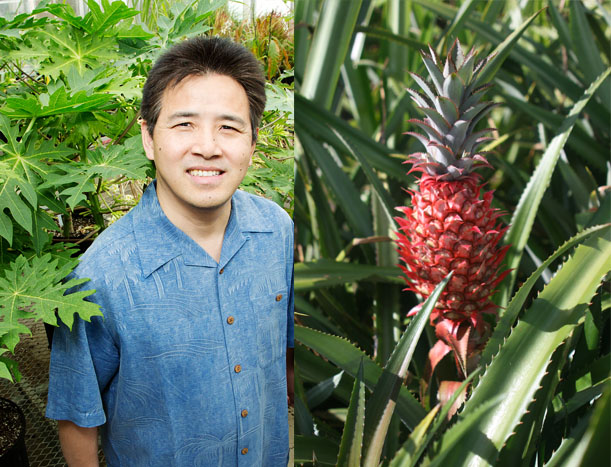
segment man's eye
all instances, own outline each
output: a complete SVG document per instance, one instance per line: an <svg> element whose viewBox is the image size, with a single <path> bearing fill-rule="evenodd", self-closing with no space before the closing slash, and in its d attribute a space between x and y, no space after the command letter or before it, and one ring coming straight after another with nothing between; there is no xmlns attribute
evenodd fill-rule
<svg viewBox="0 0 611 467"><path fill-rule="evenodd" d="M228 125L223 125L222 124L221 129L226 130L236 130L237 132L236 128L233 127Z"/></svg>
<svg viewBox="0 0 611 467"><path fill-rule="evenodd" d="M175 125L177 127L188 127L192 124L189 122L181 122Z"/></svg>

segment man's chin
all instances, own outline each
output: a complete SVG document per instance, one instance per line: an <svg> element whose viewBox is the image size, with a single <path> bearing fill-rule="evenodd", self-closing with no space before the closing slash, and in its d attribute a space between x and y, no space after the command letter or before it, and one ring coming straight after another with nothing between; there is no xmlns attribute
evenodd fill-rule
<svg viewBox="0 0 611 467"><path fill-rule="evenodd" d="M191 203L192 209L199 211L208 213L216 211L221 211L231 204L230 203L231 197L225 200L208 200L200 201L202 200L197 200Z"/></svg>

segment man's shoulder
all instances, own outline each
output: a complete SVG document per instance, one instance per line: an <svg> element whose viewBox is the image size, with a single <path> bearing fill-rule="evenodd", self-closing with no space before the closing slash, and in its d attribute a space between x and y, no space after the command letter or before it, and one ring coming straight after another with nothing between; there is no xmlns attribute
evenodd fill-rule
<svg viewBox="0 0 611 467"><path fill-rule="evenodd" d="M292 220L286 211L276 203L263 197L241 190L237 190L234 195L238 208L245 211L244 214L251 218L255 217L265 221L272 225L288 227L292 228Z"/></svg>
<svg viewBox="0 0 611 467"><path fill-rule="evenodd" d="M135 244L131 219L132 215L130 212L116 221L103 231L81 257L80 262L76 270L78 276L91 278L111 274L118 269L124 268L126 260L135 252Z"/></svg>

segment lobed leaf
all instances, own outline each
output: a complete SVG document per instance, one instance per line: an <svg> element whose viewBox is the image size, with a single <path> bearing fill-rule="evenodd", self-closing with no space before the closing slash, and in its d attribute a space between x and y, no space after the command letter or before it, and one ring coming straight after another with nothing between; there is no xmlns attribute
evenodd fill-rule
<svg viewBox="0 0 611 467"><path fill-rule="evenodd" d="M58 283L70 271L70 266L58 268L58 259L51 259L50 253L40 257L33 256L29 261L22 254L4 270L3 277L0 277L0 315L2 319L0 331L0 344L13 352L21 333L29 333L27 327L20 325L18 320L24 318L32 318L43 321L48 324L57 325L56 313L67 326L71 329L75 314L88 321L94 316L102 316L98 305L83 299L95 292L94 290L80 291L65 296L67 290L86 281L82 279L72 279L62 283Z"/></svg>

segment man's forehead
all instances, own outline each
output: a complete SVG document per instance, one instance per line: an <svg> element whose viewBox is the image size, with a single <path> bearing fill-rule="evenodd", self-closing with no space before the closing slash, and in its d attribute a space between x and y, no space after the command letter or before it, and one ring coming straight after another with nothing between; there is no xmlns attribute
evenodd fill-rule
<svg viewBox="0 0 611 467"><path fill-rule="evenodd" d="M163 96L164 95L178 87L185 86L200 78L220 78L227 79L244 90L243 86L239 83L236 79L229 75L215 72L199 72L197 73L192 73L185 76L180 76L176 78L169 82L163 92Z"/></svg>
<svg viewBox="0 0 611 467"><path fill-rule="evenodd" d="M206 79L209 78L217 80L220 78L220 82L210 84L210 87L206 89L205 95L215 98L223 95L223 92L219 90L218 86L224 87L228 85L231 88L235 86L235 89L230 89L225 95L229 94L236 97L242 95L245 106L244 110L248 113L250 108L250 104L246 92L240 83L232 77L223 74L213 73L206 73L204 74L191 74L180 80L172 83L165 88L161 96L160 103L160 111L168 104L168 100L175 98L176 96L185 92L189 92L192 88L200 85L198 79L202 78ZM234 112L227 112L231 114L236 114L235 110ZM235 109L239 113L241 109ZM182 111L186 112L189 110L185 109Z"/></svg>

